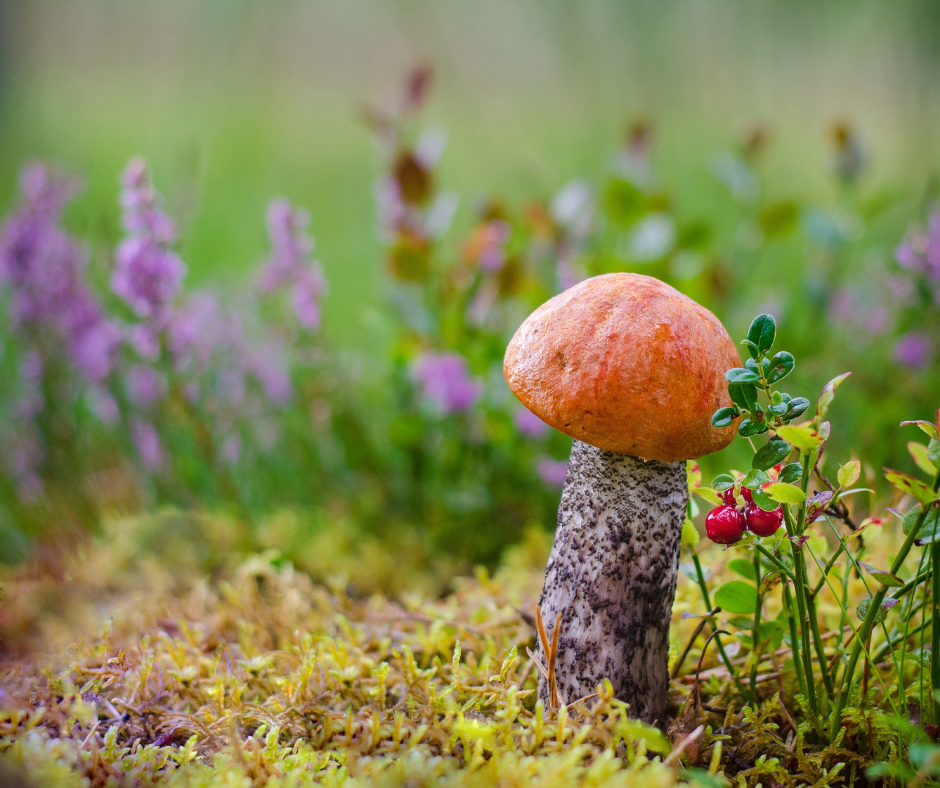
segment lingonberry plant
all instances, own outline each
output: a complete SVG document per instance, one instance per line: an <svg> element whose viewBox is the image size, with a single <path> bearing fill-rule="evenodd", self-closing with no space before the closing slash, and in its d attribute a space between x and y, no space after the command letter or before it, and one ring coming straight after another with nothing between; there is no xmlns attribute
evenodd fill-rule
<svg viewBox="0 0 940 788"><path fill-rule="evenodd" d="M940 410L933 421L903 422L923 430L929 442L909 444L909 450L926 481L886 468L883 475L896 490L897 504L887 510L897 519L900 543L885 568L875 567L887 559L866 555L865 529L889 525L889 519L871 516L857 524L851 498L871 491L857 486L864 467L859 459L848 459L832 478L822 465L831 428L827 417L837 388L849 375L839 375L824 386L811 419L795 423L810 407L809 400L779 390L779 384L794 370L794 357L784 350L773 351L777 329L773 316L763 314L754 319L743 343L750 355L744 366L726 373L733 405L716 411L712 421L717 427L733 425L754 450L750 469L717 475L709 488L701 485L697 470L689 474L692 492L715 507L706 516L706 532L712 541L748 555L750 560L732 559L727 566L746 579L727 582L710 594L689 521L683 543L693 556L691 575L699 584L715 630L717 610L736 615L727 622L733 628L749 630L750 653L742 668L735 665L717 634L718 650L739 691L754 702L758 701L758 668L766 652L775 660L777 649L786 642L793 659L784 667L796 676L793 710L803 716L808 734L821 744L837 746L856 731L860 719L877 709L894 729L902 753L913 740L934 741L940 722L940 661L928 658L940 648L940 613L934 601L940 596ZM849 610L849 585L854 579L865 587L865 596L854 611ZM922 638L929 629L933 647L925 651ZM927 725L910 724L915 710ZM767 609L780 610L774 619L764 617ZM911 765L891 766L898 775ZM754 441L767 435L761 446Z"/></svg>

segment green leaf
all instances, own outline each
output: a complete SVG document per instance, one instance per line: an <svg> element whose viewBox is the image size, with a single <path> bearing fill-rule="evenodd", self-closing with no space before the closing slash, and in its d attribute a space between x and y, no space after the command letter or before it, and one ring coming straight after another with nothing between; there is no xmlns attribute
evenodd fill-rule
<svg viewBox="0 0 940 788"><path fill-rule="evenodd" d="M852 374L850 371L842 374L831 380L825 385L818 400L817 407L817 412L815 421L819 422L825 417L834 399L835 394L835 390L846 378Z"/></svg>
<svg viewBox="0 0 940 788"><path fill-rule="evenodd" d="M781 380L791 373L795 365L795 360L792 354L786 351L778 351L770 361L769 367L768 382L775 383Z"/></svg>
<svg viewBox="0 0 940 788"><path fill-rule="evenodd" d="M907 444L909 452L918 468L931 477L936 475L937 469L935 465L928 456L928 446L912 441Z"/></svg>
<svg viewBox="0 0 940 788"><path fill-rule="evenodd" d="M725 374L726 380L730 383L754 383L759 381L759 375L751 370L743 368L734 368L729 370Z"/></svg>
<svg viewBox="0 0 940 788"><path fill-rule="evenodd" d="M918 545L923 545L935 542L940 541L940 509L932 508L927 514L918 532L916 541Z"/></svg>
<svg viewBox="0 0 940 788"><path fill-rule="evenodd" d="M804 452L809 452L823 444L823 439L816 430L808 426L784 426L775 430L778 436Z"/></svg>
<svg viewBox="0 0 940 788"><path fill-rule="evenodd" d="M723 502L720 496L713 489L706 487L698 487L691 491L694 494L700 497L716 506L721 505Z"/></svg>
<svg viewBox="0 0 940 788"><path fill-rule="evenodd" d="M751 490L760 488L765 484L771 481L769 476L761 470L757 469L753 469L741 480L741 486Z"/></svg>
<svg viewBox="0 0 940 788"><path fill-rule="evenodd" d="M896 604L898 600L889 599L885 599L882 603L878 611L875 616L875 623L881 623L885 621L887 617L888 610ZM862 600L857 607L856 614L860 620L864 621L869 611L872 600L870 597Z"/></svg>
<svg viewBox="0 0 940 788"><path fill-rule="evenodd" d="M757 403L757 389L755 385L751 383L731 383L728 387L729 395L733 403L744 410L751 411L755 410Z"/></svg>
<svg viewBox="0 0 940 788"><path fill-rule="evenodd" d="M940 439L932 438L929 442L927 447L926 454L927 458L932 464L936 466L940 465Z"/></svg>
<svg viewBox="0 0 940 788"><path fill-rule="evenodd" d="M785 483L792 483L801 479L802 475L802 465L798 462L786 464L781 470L779 476L779 481Z"/></svg>
<svg viewBox="0 0 940 788"><path fill-rule="evenodd" d="M714 427L721 428L729 426L733 423L734 419L739 415L737 410L733 407L724 407L715 411L715 412L712 416L711 422Z"/></svg>
<svg viewBox="0 0 940 788"><path fill-rule="evenodd" d="M775 501L761 489L753 489L751 492L753 502L760 508L766 511L772 511L778 508L778 503Z"/></svg>
<svg viewBox="0 0 940 788"><path fill-rule="evenodd" d="M901 587L905 584L901 578L885 570L881 570L859 560L857 564L861 567L881 584L890 587Z"/></svg>
<svg viewBox="0 0 940 788"><path fill-rule="evenodd" d="M728 562L727 567L732 571L751 581L756 581L756 575L753 564L748 560L741 558L735 558Z"/></svg>
<svg viewBox="0 0 940 788"><path fill-rule="evenodd" d="M735 479L730 474L721 474L713 478L712 487L717 491L722 492L735 486Z"/></svg>
<svg viewBox="0 0 940 788"><path fill-rule="evenodd" d="M737 580L728 582L717 589L714 596L715 604L728 612L740 614L753 614L756 608L758 599L755 587L747 582Z"/></svg>
<svg viewBox="0 0 940 788"><path fill-rule="evenodd" d="M916 425L921 429L931 438L937 438L937 431L935 425L928 421L920 420L910 420L901 422L901 426L912 425Z"/></svg>
<svg viewBox="0 0 940 788"><path fill-rule="evenodd" d="M840 488L845 488L849 487L853 484L860 478L861 468L861 464L859 460L853 459L841 466L837 476Z"/></svg>
<svg viewBox="0 0 940 788"><path fill-rule="evenodd" d="M921 512L922 506L918 505L903 515L902 524L902 530L904 534L909 534L915 524L917 519ZM895 510L893 510L896 514L901 514Z"/></svg>
<svg viewBox="0 0 940 788"><path fill-rule="evenodd" d="M762 643L768 640L772 640L779 645L787 628L783 621L777 620L762 621L758 628L758 642Z"/></svg>
<svg viewBox="0 0 940 788"><path fill-rule="evenodd" d="M767 470L786 459L791 450L791 446L784 440L772 438L762 447L757 451L752 460L752 467L756 469Z"/></svg>
<svg viewBox="0 0 940 788"><path fill-rule="evenodd" d="M743 419L738 426L737 434L742 437L748 437L768 431L768 428L765 422L760 422L749 419Z"/></svg>
<svg viewBox="0 0 940 788"><path fill-rule="evenodd" d="M802 504L805 500L805 495L800 488L790 484L777 482L769 484L764 488L764 492L771 498L779 503L788 504Z"/></svg>
<svg viewBox="0 0 940 788"><path fill-rule="evenodd" d="M783 418L787 421L790 421L804 413L809 408L810 404L809 400L804 397L798 397L792 398L788 401L788 409Z"/></svg>
<svg viewBox="0 0 940 788"><path fill-rule="evenodd" d="M775 339L776 328L775 321L772 315L768 314L760 314L752 321L747 334L747 340L757 346L761 351L765 352L771 348Z"/></svg>
<svg viewBox="0 0 940 788"><path fill-rule="evenodd" d="M923 504L929 504L936 500L936 495L930 487L923 482L900 472L885 467L884 472L885 478L896 488L907 494L911 495Z"/></svg>

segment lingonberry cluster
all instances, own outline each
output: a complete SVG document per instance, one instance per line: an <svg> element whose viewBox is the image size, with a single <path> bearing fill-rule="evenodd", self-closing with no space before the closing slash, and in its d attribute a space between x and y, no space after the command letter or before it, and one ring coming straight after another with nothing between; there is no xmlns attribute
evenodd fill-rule
<svg viewBox="0 0 940 788"><path fill-rule="evenodd" d="M782 524L783 514L781 506L768 512L754 503L751 490L742 486L738 491L733 487L724 491L721 495L723 503L710 511L706 517L706 532L709 539L716 543L728 545L738 542L746 530L750 530L755 536L764 537L773 535Z"/></svg>

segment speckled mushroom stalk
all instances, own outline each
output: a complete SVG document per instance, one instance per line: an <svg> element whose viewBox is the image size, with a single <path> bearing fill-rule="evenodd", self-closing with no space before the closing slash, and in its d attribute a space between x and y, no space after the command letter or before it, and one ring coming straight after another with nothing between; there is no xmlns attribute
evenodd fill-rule
<svg viewBox="0 0 940 788"><path fill-rule="evenodd" d="M602 678L610 679L616 697L630 704L631 716L663 726L667 721L669 625L676 586L681 531L688 497L685 462L644 461L628 455L605 451L575 439L559 510L557 528L539 603L543 620L550 629L561 613L557 655L553 672L561 703L571 703L594 692ZM540 698L551 706L546 681L540 683ZM548 656L540 653L544 665Z"/></svg>
<svg viewBox="0 0 940 788"><path fill-rule="evenodd" d="M685 461L722 449L733 437L734 425L719 429L710 424L713 411L731 404L724 372L741 364L739 355L727 332L711 312L661 281L629 272L588 278L542 305L525 320L508 345L503 368L508 385L524 405L549 425L575 439L559 511L557 530L540 601L541 698L549 706L574 702L593 693L604 678L611 680L615 696L629 703L631 716L665 727L667 720L669 626L676 585L681 528L688 496Z"/></svg>

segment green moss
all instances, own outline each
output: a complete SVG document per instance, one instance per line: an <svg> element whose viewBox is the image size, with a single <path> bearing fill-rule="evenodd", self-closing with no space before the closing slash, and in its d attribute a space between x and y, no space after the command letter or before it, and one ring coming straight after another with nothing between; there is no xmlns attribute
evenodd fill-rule
<svg viewBox="0 0 940 788"><path fill-rule="evenodd" d="M877 710L850 709L851 742L842 737L830 748L819 746L787 679L783 684L765 683L760 708L745 705L706 654L699 703L693 689L696 657L674 681L671 698L677 718L667 734L629 719L627 708L601 687L600 697L554 712L535 703L536 671L527 653L535 638L529 617L541 583L546 543L535 535L508 554L500 571L451 580L452 594L430 600L414 590L394 600L382 594L357 595L356 584L334 575L320 585L272 551L225 561L215 548L233 543L223 524L206 519L206 532L224 535L182 555L176 572L165 552L157 563L140 557L139 540L152 537L153 521L116 524L107 540L83 548L64 579L22 571L6 578L0 704L0 759L10 784L67 786L140 785L195 786L408 785L669 786L677 783L753 785L850 785L876 760L900 763L896 733ZM676 644L689 637L691 627L677 613L694 605L695 585L682 580L677 601ZM213 553L213 575L204 580L199 555Z"/></svg>

